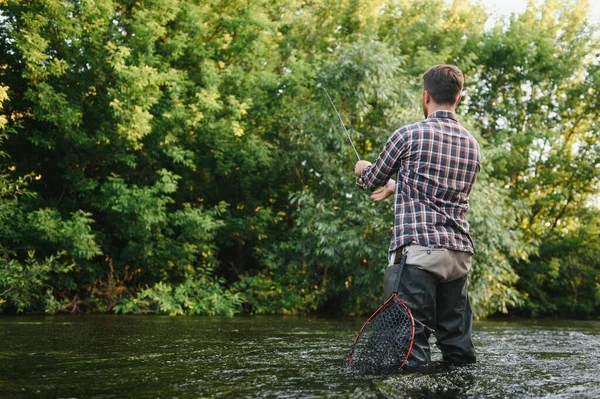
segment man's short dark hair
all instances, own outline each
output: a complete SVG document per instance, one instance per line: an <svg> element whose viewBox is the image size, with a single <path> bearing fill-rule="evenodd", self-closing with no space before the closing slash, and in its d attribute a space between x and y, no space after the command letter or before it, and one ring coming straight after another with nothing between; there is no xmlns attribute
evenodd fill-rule
<svg viewBox="0 0 600 399"><path fill-rule="evenodd" d="M462 71L456 67L457 66L441 64L432 67L423 75L424 85L424 89L427 90L435 102L439 104L449 104L454 105L462 91L464 79Z"/></svg>

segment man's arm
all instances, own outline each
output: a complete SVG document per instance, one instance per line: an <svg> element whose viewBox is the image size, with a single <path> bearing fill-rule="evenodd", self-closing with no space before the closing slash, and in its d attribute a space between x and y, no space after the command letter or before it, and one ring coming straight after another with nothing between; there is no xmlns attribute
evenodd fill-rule
<svg viewBox="0 0 600 399"><path fill-rule="evenodd" d="M384 200L390 196L395 193L396 185L396 180L390 179L382 189L377 190L371 195L371 199L376 202ZM360 177L363 169L371 164L369 161L359 160L355 166L355 172L354 172L357 177Z"/></svg>
<svg viewBox="0 0 600 399"><path fill-rule="evenodd" d="M373 189L387 185L390 179L399 170L400 161L408 152L408 146L405 139L406 129L402 128L395 132L388 140L379 156L373 164L363 160L358 161L355 167L355 175L360 177L358 184L360 188L373 190Z"/></svg>

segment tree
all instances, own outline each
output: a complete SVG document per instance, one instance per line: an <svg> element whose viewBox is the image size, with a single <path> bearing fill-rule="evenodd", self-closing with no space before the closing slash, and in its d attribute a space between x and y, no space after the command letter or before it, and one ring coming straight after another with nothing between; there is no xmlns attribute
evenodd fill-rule
<svg viewBox="0 0 600 399"><path fill-rule="evenodd" d="M392 215L391 204L374 204L356 188L351 173L354 155L321 86L328 89L363 158L374 159L388 136L401 125L421 118L422 73L435 63L453 63L463 68L468 82L458 116L480 140L485 160L469 214L477 249L471 277L472 295L478 316L522 306L536 314L557 313L560 305L589 316L598 302L593 256L578 247L586 233L595 232L593 199L598 193L598 28L587 23L585 1L546 2L484 31L486 10L465 0L445 1L386 0L300 1L296 0L193 2L178 0L135 2L34 0L5 2L0 23L0 91L2 140L0 228L0 295L5 311L103 311L181 314L232 314L243 309L255 313L300 313L316 311L350 314L369 312L379 301ZM19 291L12 287L24 275L33 283ZM547 293L561 294L558 301L548 300Z"/></svg>

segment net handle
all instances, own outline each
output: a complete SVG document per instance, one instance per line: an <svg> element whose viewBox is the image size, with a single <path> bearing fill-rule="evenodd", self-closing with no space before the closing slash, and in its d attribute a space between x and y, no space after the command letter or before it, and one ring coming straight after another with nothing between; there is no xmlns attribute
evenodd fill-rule
<svg viewBox="0 0 600 399"><path fill-rule="evenodd" d="M407 251L403 250L399 265L397 276L394 283L394 289L393 293L396 294L398 293L399 285L404 266L406 262L407 256Z"/></svg>

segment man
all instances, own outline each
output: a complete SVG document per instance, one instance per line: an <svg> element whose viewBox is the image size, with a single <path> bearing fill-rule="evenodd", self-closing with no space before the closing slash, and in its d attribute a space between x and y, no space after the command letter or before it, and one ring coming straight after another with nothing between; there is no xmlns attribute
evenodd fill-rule
<svg viewBox="0 0 600 399"><path fill-rule="evenodd" d="M475 363L475 355L471 337L472 315L467 289L467 274L470 268L473 245L465 215L469 207L468 198L480 169L480 151L476 139L458 122L454 110L460 101L464 78L462 72L457 67L449 65L436 65L423 74L424 86L422 104L426 120L404 126L394 132L373 164L361 159L355 166L355 174L360 177L358 185L363 189L384 188L370 196L373 200L380 201L395 193L395 220L390 249L390 264L385 272L384 289L386 298L394 291L393 284L397 276L401 255L406 254L406 264L402 271L398 294L411 310L415 321L415 338L413 348L406 367L410 369L417 369L428 365L431 361L428 339L431 331L435 331L438 346L442 352L444 361L455 363Z"/></svg>

